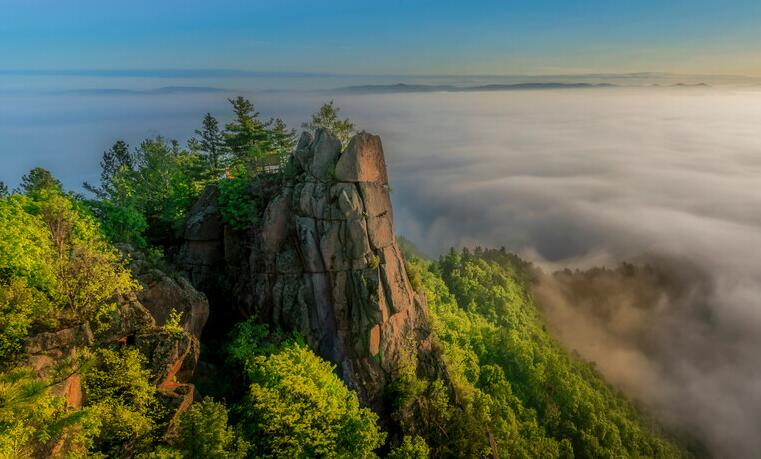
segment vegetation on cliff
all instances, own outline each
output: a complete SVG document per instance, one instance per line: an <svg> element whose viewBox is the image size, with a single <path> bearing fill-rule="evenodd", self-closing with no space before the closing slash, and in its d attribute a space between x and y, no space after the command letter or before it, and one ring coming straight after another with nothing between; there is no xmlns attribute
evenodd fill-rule
<svg viewBox="0 0 761 459"><path fill-rule="evenodd" d="M361 404L357 394L338 377L336 367L319 356L293 330L277 330L250 317L211 344L224 362L212 377L221 389L211 398L176 397L177 373L185 361L177 356L169 370L154 364L159 348L168 354L193 341L182 324L183 316L167 303L167 321L157 328L153 319L129 332L113 333L113 329L130 325L123 305L135 303L140 285L118 245L146 252L145 262L169 267L174 250L191 206L208 184L218 184L221 217L231 230L243 232L257 224L266 205L257 189L276 187L289 173L289 154L295 145L294 133L280 120L262 121L249 100L231 99L235 118L223 128L209 113L187 148L159 137L145 140L133 151L121 140L103 154L101 184L84 186L95 195L91 200L65 191L45 169L33 169L12 194L0 186L0 457L137 457L141 458L354 457L424 458L429 457L654 457L680 457L687 454L661 432L657 424L601 379L592 365L566 353L546 331L529 289L529 265L503 250L454 251L434 262L407 253L406 271L413 289L426 295L432 333L430 357L438 371L423 375L410 356L391 373L383 396L390 406L384 416ZM304 127L333 129L346 141L355 127L330 102ZM69 351L43 361L35 347L65 339ZM381 260L373 259L366 269L377 270ZM156 339L166 340L166 349L155 346ZM150 339L141 336L152 323ZM70 391L81 383L81 394Z"/></svg>

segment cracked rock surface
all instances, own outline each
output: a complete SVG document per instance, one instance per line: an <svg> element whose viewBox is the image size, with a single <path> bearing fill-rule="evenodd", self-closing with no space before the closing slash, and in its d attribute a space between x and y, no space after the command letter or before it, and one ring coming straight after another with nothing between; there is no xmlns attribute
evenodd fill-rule
<svg viewBox="0 0 761 459"><path fill-rule="evenodd" d="M403 360L415 362L431 347L425 297L415 292L409 282L402 254L396 242L386 166L380 137L363 132L355 135L343 151L340 141L326 130L320 129L313 135L303 133L291 160L294 173L269 197L258 226L243 236L248 249L246 263L231 270L239 272L234 293L237 306L244 315L254 315L260 320L278 328L299 331L315 351L337 366L337 371L347 385L356 390L363 402L383 413L383 390L391 375ZM219 220L207 211L215 205L207 199L215 192L204 193L206 200L189 219L194 228L205 228ZM192 253L195 238L189 238L184 249L186 258L194 260L185 269L197 272L198 265L211 266L218 262L218 255L205 260L202 250ZM205 245L213 246L220 241L208 240ZM224 231L214 230L207 233L219 234ZM193 279L203 284L205 279Z"/></svg>

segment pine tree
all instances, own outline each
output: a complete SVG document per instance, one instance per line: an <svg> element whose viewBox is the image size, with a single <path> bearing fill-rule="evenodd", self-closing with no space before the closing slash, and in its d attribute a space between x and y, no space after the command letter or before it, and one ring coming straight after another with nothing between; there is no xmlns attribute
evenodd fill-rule
<svg viewBox="0 0 761 459"><path fill-rule="evenodd" d="M47 170L43 168L38 167L34 168L27 174L22 177L21 186L21 190L25 193L31 195L47 190L62 191L62 184Z"/></svg>
<svg viewBox="0 0 761 459"><path fill-rule="evenodd" d="M265 156L272 151L272 147L267 123L263 123L259 118L259 113L255 111L253 104L246 98L239 95L236 99L227 99L232 104L235 115L234 121L226 125L225 141L232 154L234 162L249 166L260 161Z"/></svg>
<svg viewBox="0 0 761 459"><path fill-rule="evenodd" d="M7 186L4 182L0 181L0 198L3 198L8 196L9 195L9 191Z"/></svg>
<svg viewBox="0 0 761 459"><path fill-rule="evenodd" d="M134 159L129 150L129 146L124 140L117 140L109 150L104 151L101 162L101 183L99 187L94 186L86 182L83 184L84 188L93 193L99 198L103 199L111 197L115 194L115 187L114 183L120 174L130 172L134 170Z"/></svg>
<svg viewBox="0 0 761 459"><path fill-rule="evenodd" d="M355 131L355 124L348 118L341 120L339 117L340 108L336 107L333 100L322 105L317 113L313 115L311 121L302 124L302 128L313 132L319 128L325 128L334 134L341 142L345 149L351 137Z"/></svg>
<svg viewBox="0 0 761 459"><path fill-rule="evenodd" d="M286 124L282 119L278 118L271 121L270 136L271 136L270 141L277 157L280 168L283 167L289 155L293 150L296 144L296 135L294 129L289 129Z"/></svg>
<svg viewBox="0 0 761 459"><path fill-rule="evenodd" d="M216 171L223 169L227 164L227 150L225 142L225 137L219 126L217 119L208 112L202 122L202 128L194 131L200 138L198 145L199 150L203 152L203 156L209 167Z"/></svg>

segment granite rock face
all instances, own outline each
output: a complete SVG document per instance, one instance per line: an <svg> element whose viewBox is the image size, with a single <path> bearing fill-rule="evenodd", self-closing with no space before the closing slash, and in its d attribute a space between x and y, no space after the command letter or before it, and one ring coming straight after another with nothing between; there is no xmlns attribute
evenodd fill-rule
<svg viewBox="0 0 761 459"><path fill-rule="evenodd" d="M184 235L184 243L179 254L177 261L183 267L190 282L198 289L205 290L210 287L216 270L224 264L224 227L218 207L219 189L214 186L209 186L203 192L197 201L190 210L188 219L185 224Z"/></svg>
<svg viewBox="0 0 761 459"><path fill-rule="evenodd" d="M386 165L380 138L364 132L353 137L345 150L330 132L320 129L312 136L306 132L302 135L291 160L295 174L284 180L277 193L264 197L267 203L258 226L241 235L248 250L247 262L227 270L238 274L232 295L241 313L282 329L299 331L315 351L334 364L343 380L359 394L361 400L383 414L385 410L382 394L386 383L402 361L419 362L431 348L425 296L415 293L408 279L403 258L395 239ZM214 221L218 217L200 213L189 217L195 226L204 227L206 218ZM211 256L184 266L191 274L197 265L212 265L217 258ZM189 239L180 253L188 253L196 243ZM203 285L207 279L195 279Z"/></svg>
<svg viewBox="0 0 761 459"><path fill-rule="evenodd" d="M209 305L205 296L193 288L189 281L182 277L171 277L160 271L153 269L138 277L144 288L137 295L140 301L150 313L159 326L164 325L169 318L173 310L181 314L180 325L199 341L209 315Z"/></svg>
<svg viewBox="0 0 761 459"><path fill-rule="evenodd" d="M158 269L150 268L144 258L124 246L122 250L132 255L131 266L134 274L143 286L143 290L115 299L116 306L106 322L94 330L87 321L53 331L35 334L25 341L26 362L39 376L50 376L58 364L77 357L83 349L104 346L135 345L147 359L156 386L169 405L176 408L175 417L192 402L195 392L193 385L185 383L191 378L200 354L200 335L208 316L208 303L204 295L193 288L188 281L180 277L171 277ZM58 384L52 387L52 394L64 396L69 407L80 408L86 395L82 393L81 376L75 372ZM182 330L178 332L168 332L161 327L166 321L172 308L183 313Z"/></svg>

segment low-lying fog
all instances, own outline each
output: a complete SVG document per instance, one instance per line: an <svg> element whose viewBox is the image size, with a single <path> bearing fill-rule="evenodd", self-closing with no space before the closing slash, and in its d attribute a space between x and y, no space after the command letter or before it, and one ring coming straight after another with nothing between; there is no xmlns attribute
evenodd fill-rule
<svg viewBox="0 0 761 459"><path fill-rule="evenodd" d="M699 438L718 456L751 457L761 450L761 275L761 91L683 88L606 89L336 96L336 102L360 127L382 135L392 183L397 231L434 255L453 245L504 246L550 269L565 267L614 266L622 260L648 262L667 275L668 283L607 281L607 291L620 293L604 310L575 304L575 294L563 280L547 276L536 290L552 328L563 343L596 363L609 380L652 408L663 419ZM4 96L0 108L0 179L15 185L20 175L34 165L47 166L70 186L97 178L99 154L118 136L134 144L143 136L159 134L186 140L206 110L228 119L224 93L187 96ZM280 116L297 128L329 95L264 93L251 95L264 116ZM648 296L622 289L664 289Z"/></svg>

